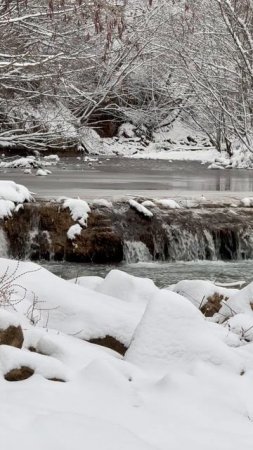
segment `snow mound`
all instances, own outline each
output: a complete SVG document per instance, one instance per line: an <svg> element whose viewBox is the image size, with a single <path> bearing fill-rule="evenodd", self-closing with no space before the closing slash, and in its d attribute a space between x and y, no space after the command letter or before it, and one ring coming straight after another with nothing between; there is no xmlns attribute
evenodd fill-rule
<svg viewBox="0 0 253 450"><path fill-rule="evenodd" d="M52 173L50 170L42 169L41 168L37 170L36 175L37 176L46 176Z"/></svg>
<svg viewBox="0 0 253 450"><path fill-rule="evenodd" d="M130 199L129 201L129 205L139 213L144 216L149 218L153 217L153 213L146 208L146 207L139 203L135 200L134 199Z"/></svg>
<svg viewBox="0 0 253 450"><path fill-rule="evenodd" d="M25 315L30 319L36 319L37 325L42 327L44 326L58 330L64 333L77 336L82 339L88 340L96 338L103 338L106 336L112 336L127 347L130 341L143 312L143 305L136 303L129 303L120 299L74 284L57 277L34 263L20 261L18 265L16 261L0 258L0 278L6 271L10 276L14 271L19 282L11 294L10 304L15 303L15 307L18 312ZM37 305L34 309L34 298L37 298ZM26 293L24 300L24 288ZM19 299L23 299L20 303Z"/></svg>
<svg viewBox="0 0 253 450"><path fill-rule="evenodd" d="M11 326L17 327L20 325L20 321L17 316L16 314L10 312L3 309L0 309L0 328L1 330L5 330L9 328Z"/></svg>
<svg viewBox="0 0 253 450"><path fill-rule="evenodd" d="M80 225L84 226L88 226L87 225L88 216L91 210L87 202L79 198L77 199L68 198L64 200L63 204L63 208L69 208L71 217L74 221L78 221Z"/></svg>
<svg viewBox="0 0 253 450"><path fill-rule="evenodd" d="M19 205L27 201L33 201L33 197L29 191L25 186L17 184L12 181L4 181L0 180L0 219L7 217L11 217L13 212L19 208Z"/></svg>
<svg viewBox="0 0 253 450"><path fill-rule="evenodd" d="M162 199L155 201L160 205L166 208L175 209L180 209L180 205L174 200L172 199Z"/></svg>
<svg viewBox="0 0 253 450"><path fill-rule="evenodd" d="M80 235L82 231L82 227L78 224L74 224L76 225L73 225L68 229L67 234L68 239L73 240L78 236Z"/></svg>
<svg viewBox="0 0 253 450"><path fill-rule="evenodd" d="M0 180L0 199L12 201L16 203L23 203L26 201L32 201L33 199L31 194L27 188L25 186L14 183L16 182L10 181L4 181Z"/></svg>
<svg viewBox="0 0 253 450"><path fill-rule="evenodd" d="M44 378L51 379L57 378L62 380L67 381L69 376L69 370L59 361L54 358L48 356L37 354L37 353L15 348L10 346L0 345L0 372L4 375L10 371L14 369L20 368L23 366L28 367L33 370L37 374L42 375Z"/></svg>
<svg viewBox="0 0 253 450"><path fill-rule="evenodd" d="M234 316L237 314L246 314L253 318L253 283L251 283L244 288L236 293L230 298L225 302L223 303L222 307L219 312L219 315L215 316L215 317L218 322L222 322L229 318Z"/></svg>
<svg viewBox="0 0 253 450"><path fill-rule="evenodd" d="M181 370L186 371L191 370L197 364L203 362L217 366L230 368L235 371L239 371L239 360L236 359L231 349L226 346L217 336L212 333L201 313L187 300L178 294L167 291L160 291L149 303L142 319L134 335L131 345L126 354L127 361L139 365L147 370L170 371Z"/></svg>
<svg viewBox="0 0 253 450"><path fill-rule="evenodd" d="M253 197L246 197L242 199L241 200L241 205L245 207L252 207L253 205Z"/></svg>
<svg viewBox="0 0 253 450"><path fill-rule="evenodd" d="M211 282L206 280L182 280L173 286L173 291L183 296L188 299L192 304L198 308L205 305L210 297L213 297L216 293L223 298L223 300L227 299L233 296L239 290L235 289L230 289L218 286Z"/></svg>
<svg viewBox="0 0 253 450"><path fill-rule="evenodd" d="M253 340L253 313L252 315L246 314L240 313L242 314L237 314L229 319L225 322L225 326L227 329L235 334L237 334L242 342L252 342Z"/></svg>
<svg viewBox="0 0 253 450"><path fill-rule="evenodd" d="M59 162L60 160L59 156L56 154L52 154L50 155L44 156L44 160L48 161Z"/></svg>
<svg viewBox="0 0 253 450"><path fill-rule="evenodd" d="M155 285L152 280L133 276L119 270L111 270L104 280L100 283L96 289L96 291L110 296L115 297L127 302L142 302L147 303L159 290Z"/></svg>
<svg viewBox="0 0 253 450"><path fill-rule="evenodd" d="M147 208L150 207L155 207L155 203L153 201L149 200L144 200L146 201L142 202L142 206L147 207Z"/></svg>
<svg viewBox="0 0 253 450"><path fill-rule="evenodd" d="M69 282L76 284L89 289L96 290L96 288L105 280L101 277L97 276L85 276L81 277L78 277L74 279L69 280Z"/></svg>
<svg viewBox="0 0 253 450"><path fill-rule="evenodd" d="M92 200L92 202L89 202L93 205L91 206L99 207L112 208L113 206L112 202L105 199L94 199L96 200Z"/></svg>
<svg viewBox="0 0 253 450"><path fill-rule="evenodd" d="M42 159L38 157L32 155L32 156L23 157L14 159L12 159L9 161L1 161L0 164L0 168L21 168L25 169L40 168L48 166L54 165L59 161L59 157L56 155L52 155L46 156Z"/></svg>

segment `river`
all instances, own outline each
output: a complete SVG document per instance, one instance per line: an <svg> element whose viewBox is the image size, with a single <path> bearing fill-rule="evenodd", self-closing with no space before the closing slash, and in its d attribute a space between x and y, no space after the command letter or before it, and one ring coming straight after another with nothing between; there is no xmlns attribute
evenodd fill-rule
<svg viewBox="0 0 253 450"><path fill-rule="evenodd" d="M138 195L150 198L164 197L164 196L176 198L185 197L191 198L204 195L208 199L232 199L245 196L250 196L253 190L253 172L249 170L208 170L206 165L195 162L184 162L176 161L172 162L157 160L144 160L121 158L100 158L96 161L85 162L81 159L73 158L62 158L57 166L50 168L53 173L46 177L38 177L34 175L25 174L19 169L6 169L1 171L0 179L10 179L25 185L39 197L48 198L63 196L79 196L86 199L101 198L115 198L128 195L133 196ZM111 269L116 267L133 275L152 278L156 284L161 287L174 283L182 279L207 279L220 282L249 281L253 280L253 261L235 261L231 262L213 261L195 261L191 262L155 263L122 264L118 266L68 263L69 262L41 262L45 267L54 273L65 278L75 278L76 276L95 275L105 276Z"/></svg>
<svg viewBox="0 0 253 450"><path fill-rule="evenodd" d="M253 281L253 260L246 261L235 261L231 262L213 261L172 262L174 263L165 262L161 263L156 262L131 264L109 265L80 264L65 262L42 262L43 266L55 274L65 279L74 279L81 276L98 276L105 277L110 270L115 269L122 270L130 274L141 277L146 277L152 279L158 287L164 287L176 283L181 280L188 279L206 279L218 283L249 282Z"/></svg>
<svg viewBox="0 0 253 450"><path fill-rule="evenodd" d="M73 158L62 158L57 166L48 168L53 171L51 175L44 177L40 177L33 174L26 174L20 169L2 169L0 173L0 179L10 179L26 186L40 197L46 198L64 196L79 196L85 199L119 197L129 195L133 196L154 197L194 197L203 195L207 198L214 198L239 197L246 196L253 192L253 172L249 170L238 169L208 170L207 165L203 165L197 162L193 162L154 160L142 160L126 158L104 158L100 157L97 161L89 162Z"/></svg>

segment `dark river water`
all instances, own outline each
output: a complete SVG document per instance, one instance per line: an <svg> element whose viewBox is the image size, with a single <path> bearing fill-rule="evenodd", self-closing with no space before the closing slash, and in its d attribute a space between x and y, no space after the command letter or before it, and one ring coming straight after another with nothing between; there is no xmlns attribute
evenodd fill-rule
<svg viewBox="0 0 253 450"><path fill-rule="evenodd" d="M74 158L62 158L58 166L48 167L52 172L50 176L42 177L35 176L35 172L31 174L24 174L22 169L0 169L0 179L10 179L26 186L41 197L76 196L89 199L94 198L101 198L116 197L128 195L138 195L150 197L173 196L181 195L186 197L210 193L210 195L218 194L220 196L236 193L248 193L253 192L253 171L249 170L228 169L222 170L208 170L207 166L196 162L188 162L156 160L143 160L124 158L112 158L108 159L100 157L97 161L88 162Z"/></svg>

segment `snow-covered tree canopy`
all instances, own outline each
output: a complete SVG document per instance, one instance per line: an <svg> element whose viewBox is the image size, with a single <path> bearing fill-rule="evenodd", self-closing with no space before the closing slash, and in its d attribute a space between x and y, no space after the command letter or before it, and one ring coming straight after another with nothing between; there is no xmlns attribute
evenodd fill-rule
<svg viewBox="0 0 253 450"><path fill-rule="evenodd" d="M136 2L129 0L22 0L16 1L6 0L1 3L0 14L0 143L2 147L10 146L25 148L60 148L84 145L88 126L96 128L102 136L110 136L116 133L120 124L126 121L140 127L146 126L151 132L162 126L169 126L180 115L196 123L209 137L218 149L225 148L231 155L234 140L241 142L246 151L251 151L252 131L253 32L253 6L251 1L217 0L210 2L206 0L143 0Z"/></svg>

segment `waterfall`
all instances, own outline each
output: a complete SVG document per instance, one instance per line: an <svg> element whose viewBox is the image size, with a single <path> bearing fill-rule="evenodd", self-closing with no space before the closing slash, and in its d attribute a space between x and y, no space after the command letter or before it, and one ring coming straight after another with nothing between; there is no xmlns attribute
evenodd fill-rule
<svg viewBox="0 0 253 450"><path fill-rule="evenodd" d="M117 263L123 260L129 263L155 261L230 260L238 260L253 259L253 208L237 208L161 209L157 208L152 218L144 217L124 203L114 203L114 208L95 208L90 216L90 222L75 241L68 241L67 236L67 231L71 222L66 211L60 208L57 203L28 204L22 211L9 221L3 222L3 228L0 232L0 256L37 260L44 259L53 259L83 262Z"/></svg>
<svg viewBox="0 0 253 450"><path fill-rule="evenodd" d="M149 251L147 247L143 242L139 241L125 241L124 244L124 259L127 263L131 263L144 262L152 261L152 256Z"/></svg>
<svg viewBox="0 0 253 450"><path fill-rule="evenodd" d="M0 229L0 257L4 257L8 258L9 254L9 247L5 232L3 231L5 230Z"/></svg>

